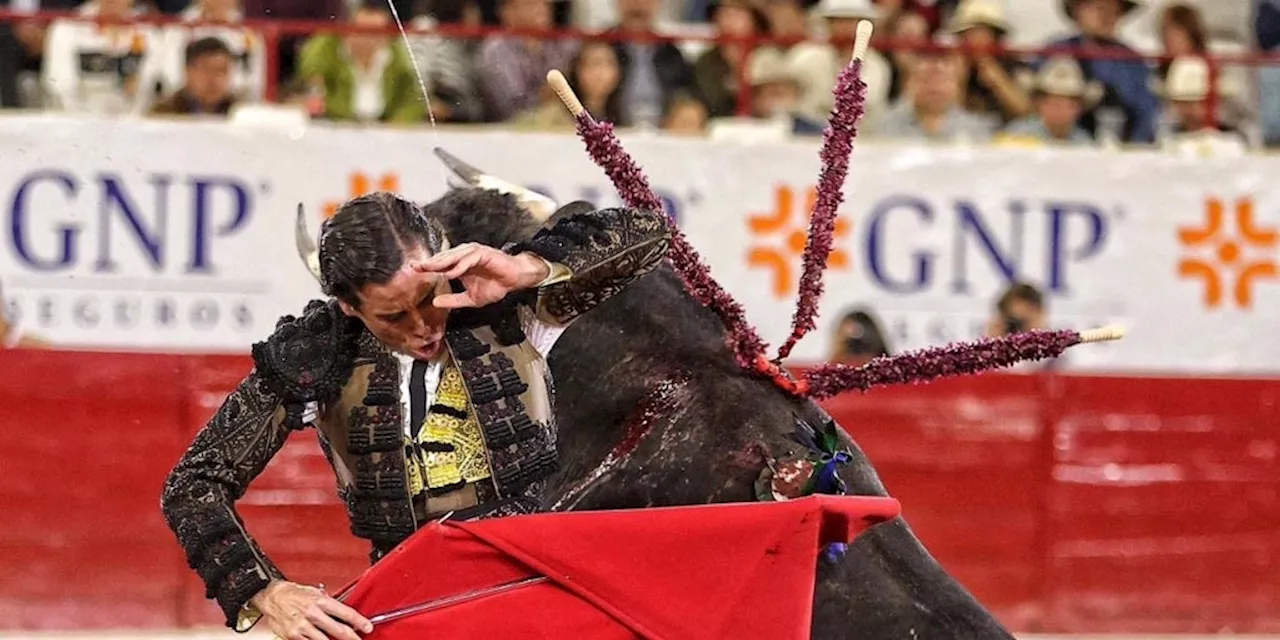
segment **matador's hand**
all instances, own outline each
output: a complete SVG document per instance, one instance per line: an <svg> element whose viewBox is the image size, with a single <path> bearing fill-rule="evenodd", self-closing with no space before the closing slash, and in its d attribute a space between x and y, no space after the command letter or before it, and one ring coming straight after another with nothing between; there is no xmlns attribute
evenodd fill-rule
<svg viewBox="0 0 1280 640"><path fill-rule="evenodd" d="M445 280L459 279L465 288L463 293L439 295L434 300L434 306L442 308L482 307L499 301L512 292L532 288L549 276L550 269L542 259L530 253L513 256L492 247L473 243L466 243L442 252L411 266L417 272L431 274L440 274Z"/></svg>
<svg viewBox="0 0 1280 640"><path fill-rule="evenodd" d="M251 599L251 604L262 613L262 620L277 637L286 640L361 640L355 629L367 634L373 630L372 623L358 612L328 595L320 589L285 581L274 581Z"/></svg>

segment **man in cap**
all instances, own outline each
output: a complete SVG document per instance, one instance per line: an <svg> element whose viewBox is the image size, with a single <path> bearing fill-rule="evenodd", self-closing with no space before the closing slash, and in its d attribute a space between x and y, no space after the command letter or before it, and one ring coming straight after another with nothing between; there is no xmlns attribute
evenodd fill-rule
<svg viewBox="0 0 1280 640"><path fill-rule="evenodd" d="M319 589L289 582L247 533L233 505L295 430L313 425L333 467L354 534L371 542L374 562L427 522L447 516L466 520L539 511L542 482L557 469L557 439L552 410L552 386L545 358L564 327L661 263L670 238L663 212L594 208L581 202L563 208L526 243L501 249L475 243L452 244L440 220L451 217L477 226L507 224L517 200L491 189L456 189L424 209L391 193L376 193L348 201L323 225L313 266L329 299L310 302L302 317L285 316L268 339L253 346L254 368L200 432L165 482L161 504L167 521L231 627L245 631L261 618L280 638L357 638L356 631L370 632L371 622ZM484 231L465 232L483 240Z"/></svg>
<svg viewBox="0 0 1280 640"><path fill-rule="evenodd" d="M1211 116L1208 104L1211 83L1208 62L1199 56L1183 56L1173 59L1163 82L1155 82L1156 92L1163 100L1172 120L1167 139L1160 140L1169 150L1196 155L1239 155L1247 151L1247 140L1239 130L1222 122L1220 116ZM1233 98L1239 89L1222 77L1216 85L1221 103Z"/></svg>
<svg viewBox="0 0 1280 640"><path fill-rule="evenodd" d="M1060 144L1093 144L1093 139L1078 123L1085 108L1098 100L1103 89L1096 83L1086 81L1079 66L1072 57L1057 57L1045 62L1035 77L1033 88L1034 113L1012 123L1003 131L1002 138L1018 140L1027 139Z"/></svg>
<svg viewBox="0 0 1280 640"><path fill-rule="evenodd" d="M1063 0L1063 9L1079 30L1079 34L1051 43L1050 47L1091 48L1104 48L1116 53L1133 55L1136 59L1087 59L1079 61L1086 77L1101 83L1106 91L1099 106L1120 109L1125 116L1123 139L1132 142L1153 142L1155 133L1155 124L1160 106L1149 85L1150 70L1145 62L1136 58L1137 52L1119 39L1119 26L1122 20L1141 4L1138 0ZM1097 124L1094 110L1086 113L1082 121L1083 127L1096 133Z"/></svg>
<svg viewBox="0 0 1280 640"><path fill-rule="evenodd" d="M762 47L753 51L749 58L747 76L752 91L752 116L759 119L779 119L785 121L790 132L795 135L808 135L821 136L824 126L797 112L799 84L795 74L788 64L785 54L773 47Z"/></svg>
<svg viewBox="0 0 1280 640"><path fill-rule="evenodd" d="M990 138L992 131L992 122L968 112L960 104L959 56L953 52L936 50L921 50L912 58L902 99L891 109L878 118L867 118L867 133L877 137L932 140L941 142L984 141Z"/></svg>
<svg viewBox="0 0 1280 640"><path fill-rule="evenodd" d="M1214 131L1236 134L1236 130L1222 123L1220 118L1210 118L1207 102L1209 97L1211 81L1208 62L1203 58L1196 56L1183 56L1172 60L1164 81L1155 83L1157 94L1164 100L1166 108L1171 112L1174 124L1172 134L1183 134ZM1218 81L1217 86L1219 100L1233 97L1237 88L1228 82Z"/></svg>

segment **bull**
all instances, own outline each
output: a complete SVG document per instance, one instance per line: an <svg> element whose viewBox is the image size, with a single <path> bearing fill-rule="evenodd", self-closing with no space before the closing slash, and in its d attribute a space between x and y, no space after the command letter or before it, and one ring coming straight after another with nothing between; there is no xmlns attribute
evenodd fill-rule
<svg viewBox="0 0 1280 640"><path fill-rule="evenodd" d="M556 385L561 470L547 482L546 503L554 510L626 509L748 501L760 498L763 471L805 452L805 442L824 432L836 433L850 460L837 473L850 494L888 496L872 464L848 433L812 400L801 398L740 367L726 344L726 329L717 316L690 295L672 266L665 264L569 327L548 358ZM843 554L820 565L815 592L812 634L814 638L1013 638L1008 631L936 562L900 516L866 531ZM497 247L528 240L536 230L586 203L574 203L558 210L543 197L487 175L438 150L438 154L465 183L423 209L440 220L453 242L477 242ZM300 208L296 238L299 252L314 274L315 247Z"/></svg>

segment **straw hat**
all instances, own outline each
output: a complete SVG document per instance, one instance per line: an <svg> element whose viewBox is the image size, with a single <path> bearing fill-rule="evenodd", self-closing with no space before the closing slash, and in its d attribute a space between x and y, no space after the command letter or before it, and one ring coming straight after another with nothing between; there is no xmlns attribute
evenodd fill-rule
<svg viewBox="0 0 1280 640"><path fill-rule="evenodd" d="M1041 67L1032 80L1030 89L1036 93L1080 99L1087 109L1097 104L1103 97L1104 87L1096 81L1087 80L1077 61L1070 57L1061 56L1049 59Z"/></svg>
<svg viewBox="0 0 1280 640"><path fill-rule="evenodd" d="M1143 0L1121 0L1122 8L1122 15L1127 15L1139 7L1143 4ZM1063 0L1062 4L1062 8L1067 17L1074 22L1074 12L1075 6L1082 0Z"/></svg>
<svg viewBox="0 0 1280 640"><path fill-rule="evenodd" d="M1009 24L1006 19L1003 5L1000 0L963 0L947 24L950 33L959 34L978 26L986 26L994 30L1000 38L1009 32Z"/></svg>
<svg viewBox="0 0 1280 640"><path fill-rule="evenodd" d="M843 18L876 20L880 13L872 0L821 0L817 6L817 13L824 18Z"/></svg>
<svg viewBox="0 0 1280 640"><path fill-rule="evenodd" d="M746 77L749 85L754 88L762 85L786 82L798 84L798 80L782 51L774 47L764 47L754 50L750 55L747 66Z"/></svg>
<svg viewBox="0 0 1280 640"><path fill-rule="evenodd" d="M1209 95L1210 81L1210 70L1208 62L1200 56L1184 56L1173 59L1164 78L1153 77L1151 84L1154 92L1166 100L1184 102L1198 102L1206 99ZM1224 98L1234 97L1240 88L1226 78L1220 76L1217 85L1219 95Z"/></svg>

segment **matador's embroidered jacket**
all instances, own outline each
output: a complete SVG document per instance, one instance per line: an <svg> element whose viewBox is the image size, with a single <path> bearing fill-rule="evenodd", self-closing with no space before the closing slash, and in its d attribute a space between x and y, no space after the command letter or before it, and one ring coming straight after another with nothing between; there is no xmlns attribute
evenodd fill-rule
<svg viewBox="0 0 1280 640"><path fill-rule="evenodd" d="M442 408L478 425L487 457L485 479L439 492L424 491L413 445L406 446L399 363L357 320L344 316L335 301L312 301L302 317L284 316L272 336L252 348L255 366L196 437L165 483L162 501L164 515L206 587L206 596L217 600L232 628L246 630L257 617L244 615L247 600L282 574L248 535L233 505L284 443L290 431L314 424L323 450L333 466L354 534L372 542L374 561L416 530L430 515L453 510L457 517L487 517L538 511L542 481L557 469L556 433L552 410L552 391L546 363L524 335L518 315L532 313L542 322L565 326L660 264L670 240L662 213L623 209L607 209L569 215L510 252L530 251L569 270L569 278L480 309L456 310L450 314L445 335L455 383L459 372L470 406Z"/></svg>

